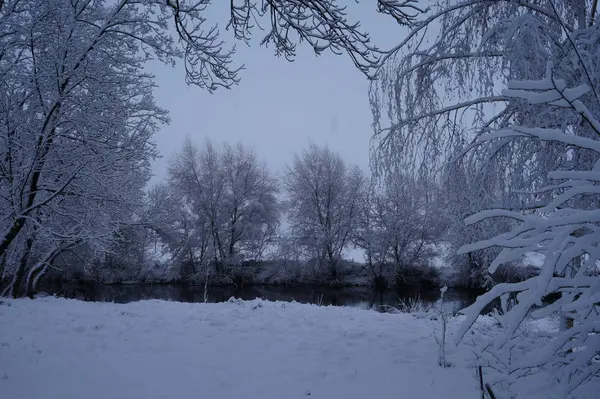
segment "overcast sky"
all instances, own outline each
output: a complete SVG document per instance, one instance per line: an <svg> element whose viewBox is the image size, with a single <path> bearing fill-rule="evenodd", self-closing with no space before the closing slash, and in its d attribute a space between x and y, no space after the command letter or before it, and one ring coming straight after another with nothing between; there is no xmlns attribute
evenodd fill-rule
<svg viewBox="0 0 600 399"><path fill-rule="evenodd" d="M292 159L294 152L300 152L311 141L321 145L327 145L349 162L357 164L367 171L372 119L368 101L368 80L356 69L347 55L336 56L328 52L317 58L306 44L299 46L297 59L292 63L275 56L273 49L258 45L264 33L255 29L253 42L250 48L241 42L237 43L236 63L245 65L245 70L241 72L241 83L230 90L220 89L213 94L199 88L185 85L183 66L172 67L154 63L147 68L155 75L158 87L155 91L157 103L170 111L171 124L164 127L155 139L163 157L153 164L154 182L166 177L168 161L182 146L185 137L189 135L199 145L207 138L215 142L240 142L254 149L270 168L279 173ZM363 28L371 33L373 41L382 48L388 48L401 40L401 31L391 18L376 14L374 1L364 1L361 5L352 5L350 20L360 16ZM207 12L210 22L218 21L221 28L227 23L227 2L219 2L219 6L214 6ZM230 32L222 30L222 37L230 44L235 43Z"/></svg>

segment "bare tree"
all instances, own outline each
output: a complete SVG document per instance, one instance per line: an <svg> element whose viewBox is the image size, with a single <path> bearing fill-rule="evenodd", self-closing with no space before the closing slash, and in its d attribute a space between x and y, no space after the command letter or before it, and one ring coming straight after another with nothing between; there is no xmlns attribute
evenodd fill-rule
<svg viewBox="0 0 600 399"><path fill-rule="evenodd" d="M377 206L379 199L375 190L374 184L371 184L364 197L358 205L357 223L352 236L352 243L358 248L364 250L364 258L367 266L371 274L374 285L379 288L387 288L393 278L394 270L393 266L389 263L388 252L388 247L386 237L386 229L382 222L384 215L380 213L381 207Z"/></svg>
<svg viewBox="0 0 600 399"><path fill-rule="evenodd" d="M226 227L227 257L231 262L236 255L240 255L244 258L257 260L261 259L267 245L272 244L279 222L280 210L277 198L278 190L277 182L265 165L259 161L254 151L250 150L239 144L235 147L225 144L222 155L222 164L226 193L222 206L227 211Z"/></svg>
<svg viewBox="0 0 600 399"><path fill-rule="evenodd" d="M365 178L357 166L347 166L340 156L328 149L311 144L300 156L296 155L292 166L288 167L284 184L287 191L287 200L289 208L289 220L294 238L299 246L305 249L311 258L316 259L318 268L324 262L327 266L332 279L338 279L338 265L343 250L350 243L351 235L356 227L359 208L365 185Z"/></svg>
<svg viewBox="0 0 600 399"><path fill-rule="evenodd" d="M169 171L169 182L177 194L182 197L192 214L196 230L206 233L209 238L210 253L218 273L222 272L221 266L225 255L225 247L223 242L221 226L222 220L221 206L225 193L225 187L223 183L223 172L217 151L210 142L206 142L202 149L198 149L188 137L185 143L182 152L172 159Z"/></svg>
<svg viewBox="0 0 600 399"><path fill-rule="evenodd" d="M161 246L161 251L170 255L170 261L163 273L166 280L181 279L198 274L208 259L209 234L204 215L197 215L171 185L164 183L160 183L148 189L148 197L144 213L140 218L141 225L151 232L155 242L155 247Z"/></svg>
<svg viewBox="0 0 600 399"><path fill-rule="evenodd" d="M380 182L372 184L368 200L361 205L360 228L356 231L354 240L358 246L364 250L376 281L387 284L396 279L400 282L406 282L411 279L408 270L427 266L429 258L433 255L433 245L440 242L445 225L445 219L439 206L440 188L427 177L415 178L398 171L384 177Z"/></svg>
<svg viewBox="0 0 600 399"><path fill-rule="evenodd" d="M174 189L191 211L193 220L198 224L194 228L208 237L199 242L205 242L218 273L223 273L226 267L237 267L244 260L261 258L265 248L274 237L279 220L279 206L277 200L277 185L265 165L259 162L254 152L240 145L235 146L225 145L218 150L209 140L199 150L189 139L185 144L182 153L173 158L169 172L169 180Z"/></svg>

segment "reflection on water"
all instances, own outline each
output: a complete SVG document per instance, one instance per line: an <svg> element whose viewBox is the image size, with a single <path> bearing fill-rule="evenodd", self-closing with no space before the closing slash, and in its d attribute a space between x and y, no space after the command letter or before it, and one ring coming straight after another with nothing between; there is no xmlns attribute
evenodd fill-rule
<svg viewBox="0 0 600 399"><path fill-rule="evenodd" d="M213 303L226 301L232 297L248 300L259 298L272 301L293 301L304 303L327 305L356 307L386 311L393 307L397 307L400 301L407 301L418 296L425 306L434 304L439 298L439 290L421 290L417 288L407 289L400 291L377 291L370 287L349 287L337 288L318 286L278 286L256 285L238 288L230 287L208 287L207 302ZM155 299L184 302L204 302L204 286L171 284L161 285L139 284L106 285L84 284L63 284L46 289L47 293L55 294L62 297L73 298L90 301L125 303L143 300ZM476 299L474 294L463 291L449 289L445 296L445 304L450 310L456 311L469 305Z"/></svg>

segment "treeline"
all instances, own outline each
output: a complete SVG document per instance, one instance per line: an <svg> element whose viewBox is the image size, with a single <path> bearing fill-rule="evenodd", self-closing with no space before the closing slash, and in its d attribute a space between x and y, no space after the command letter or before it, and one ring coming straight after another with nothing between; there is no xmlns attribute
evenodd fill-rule
<svg viewBox="0 0 600 399"><path fill-rule="evenodd" d="M80 248L70 257L61 257L60 273L54 273L55 279L108 283L131 282L213 284L297 284L372 285L382 288L420 285L434 288L441 283L480 289L499 281L519 279L519 274L532 272L519 267L509 270L505 267L491 277L484 271L495 254L488 251L461 256L451 255L477 232L471 231L461 222L467 211L464 202L469 196L466 187L457 186L461 181L467 183L465 175L457 175L440 183L426 175L415 177L398 171L386 173L377 178L368 176L355 165L350 165L329 148L312 145L294 157L281 176L277 176L259 159L254 151L242 145L215 144L208 140L198 146L188 139L181 150L171 159L166 180L149 188L131 223L123 226L114 236L114 244L98 257L83 254ZM349 250L362 254L358 262L344 257Z"/></svg>

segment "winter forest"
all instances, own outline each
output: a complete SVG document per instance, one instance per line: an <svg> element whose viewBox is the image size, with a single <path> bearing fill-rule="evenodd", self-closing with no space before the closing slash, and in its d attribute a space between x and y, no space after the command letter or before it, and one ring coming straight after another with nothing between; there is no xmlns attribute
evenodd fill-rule
<svg viewBox="0 0 600 399"><path fill-rule="evenodd" d="M191 397L228 398L365 398L593 398L600 387L600 16L598 0L234 0L227 2L204 0L0 0L0 397L15 398L168 398ZM353 67L354 79L369 82L363 95L372 128L359 133L367 137L368 169L329 146L311 141L287 155L284 167L276 170L251 142L252 126L244 133L249 140L219 140L204 130L202 106L191 117L196 127L176 149L166 154L156 140L173 119L157 92L158 82L148 65L168 65L174 78L214 98L243 88L245 68L235 46L270 52L291 64L309 56L324 65L332 54ZM369 292L386 292L397 300L373 310L295 302L294 298L208 301L213 289L253 287L368 287ZM71 286L197 286L204 297L192 304L154 300L105 304L67 293ZM365 27L369 18L387 19L384 46ZM460 310L450 306L450 289L476 296ZM418 295L405 300L406 292L433 292L438 300L424 304ZM167 166L158 178L152 164L162 156ZM235 118L236 110L227 110L221 118ZM304 116L289 122L302 126ZM259 117L273 118L266 108Z"/></svg>

